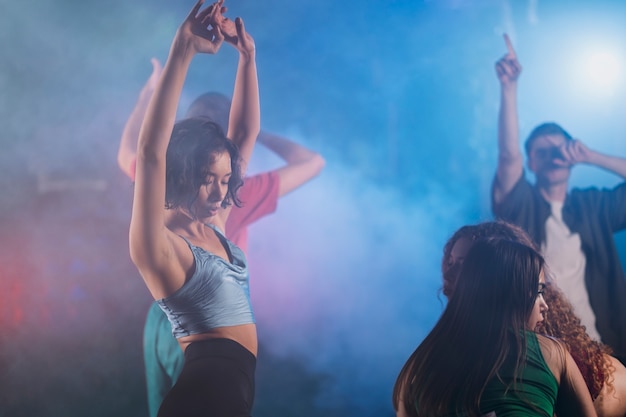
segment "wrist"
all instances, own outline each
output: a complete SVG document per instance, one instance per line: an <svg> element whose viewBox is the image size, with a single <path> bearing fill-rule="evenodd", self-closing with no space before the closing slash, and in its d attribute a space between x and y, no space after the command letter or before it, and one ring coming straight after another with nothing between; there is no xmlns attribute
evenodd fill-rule
<svg viewBox="0 0 626 417"><path fill-rule="evenodd" d="M603 165L603 159L604 155L592 150L588 150L588 156L585 161L582 162L592 165L599 166Z"/></svg>
<svg viewBox="0 0 626 417"><path fill-rule="evenodd" d="M171 47L168 61L170 61L182 64L189 64L195 54L195 52L192 47L191 42L186 41L181 39L177 36L172 43Z"/></svg>
<svg viewBox="0 0 626 417"><path fill-rule="evenodd" d="M253 48L251 50L239 49L239 55L241 60L245 62L254 62L255 60L256 54L256 50L257 49Z"/></svg>
<svg viewBox="0 0 626 417"><path fill-rule="evenodd" d="M517 82L509 82L511 83L501 84L501 89L502 95L515 95L517 91Z"/></svg>

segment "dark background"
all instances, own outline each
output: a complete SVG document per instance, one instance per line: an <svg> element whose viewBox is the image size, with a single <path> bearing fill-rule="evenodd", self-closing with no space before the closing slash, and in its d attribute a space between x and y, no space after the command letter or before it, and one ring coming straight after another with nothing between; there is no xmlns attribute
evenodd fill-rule
<svg viewBox="0 0 626 417"><path fill-rule="evenodd" d="M622 1L386 0L342 2L335 0L227 0L228 16L242 16L256 41L264 128L289 137L325 155L328 165L320 177L280 201L277 213L252 226L250 233L251 289L260 338L255 416L392 416L391 391L400 367L436 321L444 305L439 294L441 249L447 237L460 225L490 219L489 186L495 167L499 88L493 65L506 51L501 34L510 33L524 69L520 80L519 109L522 138L540 121L557 121L592 148L626 157L625 95L626 5ZM132 186L115 165L121 130L151 69L149 58L165 59L174 31L193 5L191 1L157 0L111 1L37 0L30 2L0 1L0 416L147 416L142 355L142 326L151 297L129 259L127 238ZM195 57L184 91L180 115L195 96L209 89L231 94L237 55L225 46L218 55ZM613 186L619 179L589 166L574 169L572 184ZM255 152L252 171L270 169L280 162L261 148ZM618 236L622 253L626 245L623 234Z"/></svg>

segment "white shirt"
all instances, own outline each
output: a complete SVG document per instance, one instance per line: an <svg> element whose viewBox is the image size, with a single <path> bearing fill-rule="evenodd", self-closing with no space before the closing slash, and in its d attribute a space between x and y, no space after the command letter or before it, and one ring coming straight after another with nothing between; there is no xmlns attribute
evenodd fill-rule
<svg viewBox="0 0 626 417"><path fill-rule="evenodd" d="M601 339L596 327L596 318L589 301L589 297L584 281L586 258L581 246L580 234L572 233L562 219L563 202L550 202L551 208L551 214L548 218L545 225L546 239L541 248L549 270L553 273L553 277L558 286L572 305L576 314L586 328L587 333L592 339L600 341Z"/></svg>

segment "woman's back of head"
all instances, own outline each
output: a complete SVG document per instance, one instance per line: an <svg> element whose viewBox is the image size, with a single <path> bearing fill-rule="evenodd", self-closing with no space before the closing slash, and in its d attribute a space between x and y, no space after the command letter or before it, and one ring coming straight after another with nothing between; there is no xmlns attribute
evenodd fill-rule
<svg viewBox="0 0 626 417"><path fill-rule="evenodd" d="M549 309L545 314L544 321L535 329L540 333L560 339L567 347L579 368L594 400L606 382L610 384L611 369L607 357L611 352L609 348L601 343L590 338L580 320L575 314L573 308L563 294L552 280L548 271L546 275L546 287L544 293L544 297ZM458 240L466 239L473 243L480 240L489 239L507 239L538 249L529 236L518 226L502 221L493 221L463 226L454 233L447 242L444 248L444 255L442 261L442 269L444 284L444 295L450 297L456 288L461 266L453 261L452 253Z"/></svg>
<svg viewBox="0 0 626 417"><path fill-rule="evenodd" d="M485 222L474 225L465 225L460 228L449 238L444 247L442 261L442 272L444 283L443 292L446 297L450 296L454 290L460 270L460 263L452 255L458 241L466 241L471 243L466 248L470 248L476 241L488 239L501 239L519 243L537 250L536 246L527 234L519 227L503 221L492 221L490 222ZM462 254L464 259L466 254Z"/></svg>
<svg viewBox="0 0 626 417"><path fill-rule="evenodd" d="M476 320L477 327L486 320L502 320L502 326L523 327L534 304L539 283L539 276L543 269L544 263L543 259L539 253L529 246L513 241L501 239L490 239L475 242L467 254L460 270L457 289L448 302L451 309L460 309L459 313L466 314L468 320ZM498 313L498 319L490 316ZM478 315L484 311L485 316Z"/></svg>
<svg viewBox="0 0 626 417"><path fill-rule="evenodd" d="M533 248L520 243L502 239L476 241L467 254L460 271L458 286L437 324L408 360L399 377L394 392L395 402L404 400L399 396L402 389L407 410L416 408L410 405L416 403L421 415L437 415L461 410L470 415L478 415L480 394L489 380L493 377L508 355L513 355L518 364L524 359L526 345L523 331L537 296L540 274L544 265L543 258Z"/></svg>

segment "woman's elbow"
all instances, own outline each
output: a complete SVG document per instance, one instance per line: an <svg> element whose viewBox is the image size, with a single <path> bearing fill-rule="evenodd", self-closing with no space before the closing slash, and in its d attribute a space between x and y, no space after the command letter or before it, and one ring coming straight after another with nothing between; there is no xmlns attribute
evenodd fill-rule
<svg viewBox="0 0 626 417"><path fill-rule="evenodd" d="M319 175L324 168L326 163L325 159L319 154L315 154L315 155L312 159L312 164L314 168L315 176Z"/></svg>

